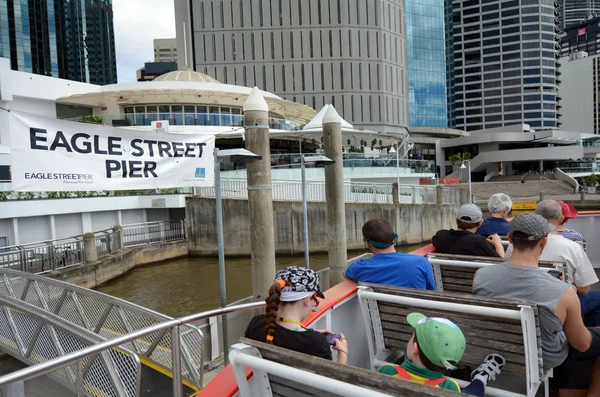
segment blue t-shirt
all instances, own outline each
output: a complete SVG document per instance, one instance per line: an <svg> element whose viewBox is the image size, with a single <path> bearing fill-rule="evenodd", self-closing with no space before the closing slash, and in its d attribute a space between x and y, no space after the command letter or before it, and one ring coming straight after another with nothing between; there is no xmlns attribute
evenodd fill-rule
<svg viewBox="0 0 600 397"><path fill-rule="evenodd" d="M426 258L415 255L400 253L392 253L388 254L378 254L368 259L360 260L350 265L345 272L345 278L359 282L366 282L426 290L436 290L436 287L431 266Z"/></svg>
<svg viewBox="0 0 600 397"><path fill-rule="evenodd" d="M483 221L483 222L476 232L477 234L484 235L490 235L497 234L501 236L505 236L509 234L510 224L505 218L490 217Z"/></svg>

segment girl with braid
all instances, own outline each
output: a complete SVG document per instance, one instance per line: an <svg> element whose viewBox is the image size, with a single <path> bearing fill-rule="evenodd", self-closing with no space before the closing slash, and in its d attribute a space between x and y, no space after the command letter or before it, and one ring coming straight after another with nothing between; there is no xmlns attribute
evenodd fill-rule
<svg viewBox="0 0 600 397"><path fill-rule="evenodd" d="M293 266L280 270L276 274L274 283L270 286L265 314L255 316L250 322L245 333L245 337L303 353L327 359L332 360L332 348L337 351L337 363L347 364L348 354L348 345L344 334L334 334L328 330L315 330L306 328L302 323L313 311L319 305L319 299L324 299L324 294L320 291L319 276L312 270Z"/></svg>

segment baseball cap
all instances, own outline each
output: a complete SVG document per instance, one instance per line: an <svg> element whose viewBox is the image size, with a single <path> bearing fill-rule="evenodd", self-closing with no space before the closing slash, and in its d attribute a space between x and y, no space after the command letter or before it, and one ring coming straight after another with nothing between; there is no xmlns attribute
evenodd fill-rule
<svg viewBox="0 0 600 397"><path fill-rule="evenodd" d="M458 326L448 319L434 317L430 318L420 313L415 312L407 315L407 321L415 330L417 336L419 348L428 359L434 364L443 368L450 370L456 369L455 365L462 359L466 345L466 340L462 332Z"/></svg>
<svg viewBox="0 0 600 397"><path fill-rule="evenodd" d="M285 302L296 301L315 294L318 298L325 299L324 294L320 291L319 275L312 270L303 267L291 266L277 271L274 282L275 282L279 279L286 281L286 285L281 290L282 294L281 295L280 300Z"/></svg>
<svg viewBox="0 0 600 397"><path fill-rule="evenodd" d="M573 206L562 201L558 200L557 202L559 203L562 209L562 214L565 219L572 219L577 217L578 213L577 209Z"/></svg>
<svg viewBox="0 0 600 397"><path fill-rule="evenodd" d="M470 223L474 224L481 221L483 215L481 209L477 205L471 204L464 204L458 211L457 215L457 219L465 223Z"/></svg>
<svg viewBox="0 0 600 397"><path fill-rule="evenodd" d="M509 233L513 239L535 241L547 236L549 232L555 229L555 227L549 223L545 218L539 215L531 213L524 213L515 217L511 222ZM516 237L513 233L518 232L524 235L524 237Z"/></svg>

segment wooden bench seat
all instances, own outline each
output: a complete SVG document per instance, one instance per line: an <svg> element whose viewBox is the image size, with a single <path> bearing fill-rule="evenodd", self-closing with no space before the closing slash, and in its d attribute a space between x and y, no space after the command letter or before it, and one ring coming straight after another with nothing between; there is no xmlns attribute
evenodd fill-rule
<svg viewBox="0 0 600 397"><path fill-rule="evenodd" d="M492 265L504 262L506 259L500 258L460 255L431 253L427 257L432 266L437 288L440 291L460 293L472 294L473 279L476 271L485 266ZM540 261L539 265L541 269L550 270L559 270L565 277L565 264L560 262L544 261ZM461 265L461 262L469 262L469 265Z"/></svg>
<svg viewBox="0 0 600 397"><path fill-rule="evenodd" d="M529 390L527 395L534 395L544 376L542 364L541 336L537 308L535 302L498 299L456 293L427 291L365 283L360 283L358 294L365 325L372 332L368 340L371 359L371 369L376 370L406 348L407 343L413 334L413 329L406 320L406 316L413 312L419 312L429 317L440 317L447 318L456 323L462 330L467 340L467 347L460 364L474 369L478 366L489 353L498 353L504 356L507 362L503 372L522 377L527 376L529 385L535 385L535 390Z"/></svg>
<svg viewBox="0 0 600 397"><path fill-rule="evenodd" d="M238 384L246 382L246 377L238 362L244 362L242 354L254 356L279 365L285 371L291 368L299 375L293 380L256 366L248 365L253 369L254 375L248 382L250 394L246 395L240 384L240 397L344 397L350 395L346 392L341 392L331 380L342 382L355 388L358 396L363 396L370 392L378 392L384 395L403 397L431 397L435 396L450 397L456 397L456 393L395 378L390 376L351 366L339 364L331 361L245 338L241 338L239 344L233 346L233 350L230 356ZM308 377L314 375L319 375L326 378L316 381ZM325 390L322 386L329 383L333 390Z"/></svg>

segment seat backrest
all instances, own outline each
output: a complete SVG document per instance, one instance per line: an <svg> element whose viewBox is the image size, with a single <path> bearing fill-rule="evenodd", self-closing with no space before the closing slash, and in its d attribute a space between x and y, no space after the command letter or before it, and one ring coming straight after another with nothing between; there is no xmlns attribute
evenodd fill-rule
<svg viewBox="0 0 600 397"><path fill-rule="evenodd" d="M480 365L487 355L495 352L505 356L507 363L503 371L522 376L526 373L527 366L535 366L530 373L536 373L538 378L542 376L542 355L538 313L535 302L488 298L479 296L441 292L427 291L365 283L360 283L361 288L358 293L364 317L366 308L369 304L371 326L375 335L381 333L385 351L404 350L413 333L413 328L406 322L406 316L413 312L419 312L429 317L441 317L450 319L460 327L467 340L467 347L460 363L474 368ZM388 296L401 297L402 302L390 302ZM374 292L377 298L360 298L368 295L369 290ZM372 311L378 311L378 318ZM378 354L377 347L373 353Z"/></svg>
<svg viewBox="0 0 600 397"><path fill-rule="evenodd" d="M438 290L447 292L464 293L471 294L474 276L475 272L482 267L501 263L506 260L502 258L497 258L473 256L446 254L431 253L427 257L433 269L434 276ZM540 268L547 270L557 270L563 273L563 280L565 275L565 264L560 262L546 261L539 261Z"/></svg>
<svg viewBox="0 0 600 397"><path fill-rule="evenodd" d="M241 337L240 342L257 349L263 359L277 363L353 385L377 391L391 396L414 397L427 397L436 396L455 397L457 393L411 382L359 368L308 355L294 351ZM277 396L312 397L336 397L339 395L323 391L316 383L301 383L268 373L272 395Z"/></svg>

